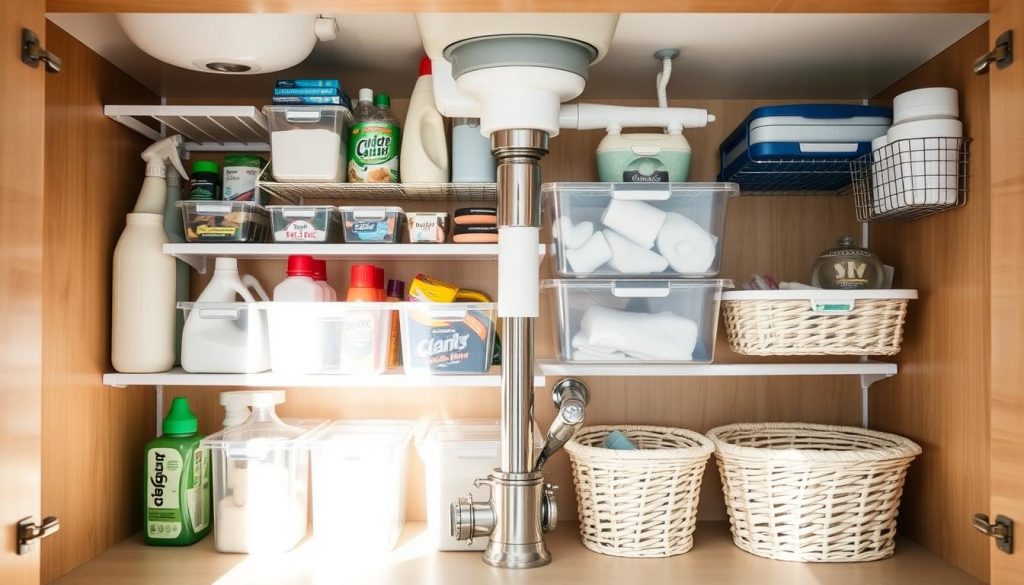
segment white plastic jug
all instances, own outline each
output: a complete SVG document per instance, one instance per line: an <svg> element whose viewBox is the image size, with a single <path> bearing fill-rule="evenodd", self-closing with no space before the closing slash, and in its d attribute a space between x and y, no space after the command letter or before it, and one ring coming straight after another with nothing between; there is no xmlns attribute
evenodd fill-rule
<svg viewBox="0 0 1024 585"><path fill-rule="evenodd" d="M180 306L188 311L182 338L182 368L189 373L257 373L270 369L269 339L266 313L255 306L256 299L249 289L253 289L262 301L269 300L261 285L253 276L247 275L243 278L238 274L236 258L217 258L214 276L195 303L184 303ZM245 303L236 303L236 296L242 298Z"/></svg>
<svg viewBox="0 0 1024 585"><path fill-rule="evenodd" d="M424 56L420 68L420 75L415 85L411 96L401 143L400 161L401 177L404 182L445 183L449 181L449 163L444 121L435 104L430 59Z"/></svg>

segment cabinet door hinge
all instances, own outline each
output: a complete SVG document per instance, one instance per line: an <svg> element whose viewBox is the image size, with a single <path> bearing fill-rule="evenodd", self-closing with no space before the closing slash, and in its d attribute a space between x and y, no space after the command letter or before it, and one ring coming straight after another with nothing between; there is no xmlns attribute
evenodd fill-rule
<svg viewBox="0 0 1024 585"><path fill-rule="evenodd" d="M997 548L1000 551L1009 554L1013 554L1013 520L1003 515L998 515L994 524L989 524L989 516L979 513L974 516L972 523L975 529L995 539Z"/></svg>
<svg viewBox="0 0 1024 585"><path fill-rule="evenodd" d="M21 555L26 554L34 550L38 542L42 539L46 538L59 531L60 527L59 518L52 516L43 519L42 523L37 525L31 517L24 518L17 523L17 554Z"/></svg>
<svg viewBox="0 0 1024 585"><path fill-rule="evenodd" d="M1013 36L1012 30L1005 32L998 37L996 41L996 46L990 51L977 59L974 63L973 69L976 74L984 74L989 72L991 63L995 63L998 68L1002 69L1007 67L1013 63Z"/></svg>
<svg viewBox="0 0 1024 585"><path fill-rule="evenodd" d="M62 67L62 60L58 57L41 46L38 36L32 31L26 28L22 28L22 37L21 60L26 64L34 68L38 66L40 61L44 62L47 73L56 73L60 71Z"/></svg>

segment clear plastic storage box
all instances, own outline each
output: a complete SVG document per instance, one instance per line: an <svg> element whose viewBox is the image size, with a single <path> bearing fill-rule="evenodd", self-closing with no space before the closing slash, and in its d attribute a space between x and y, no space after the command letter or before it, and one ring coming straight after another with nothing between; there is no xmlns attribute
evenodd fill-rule
<svg viewBox="0 0 1024 585"><path fill-rule="evenodd" d="M548 183L541 188L551 210L554 264L557 275L569 277L704 277L716 275L719 271L727 201L738 194L738 186L732 183Z"/></svg>
<svg viewBox="0 0 1024 585"><path fill-rule="evenodd" d="M325 420L289 419L286 424L274 414L274 398L272 393L256 394L252 406L252 415L245 423L222 430L203 439L200 445L209 450L213 469L214 528L216 549L220 552L237 553L278 553L290 550L303 539L307 531L309 457L308 442L311 432L325 424Z"/></svg>
<svg viewBox="0 0 1024 585"><path fill-rule="evenodd" d="M359 420L355 421L337 421L319 430L311 441L313 491L312 506L314 536L317 545L334 551L374 553L385 552L393 548L403 529L405 522L406 477L409 445L416 427L415 421L387 420Z"/></svg>
<svg viewBox="0 0 1024 585"><path fill-rule="evenodd" d="M176 206L181 209L186 241L196 243L227 242L233 243L256 242L266 242L270 221L268 211L255 202L207 201L179 201Z"/></svg>
<svg viewBox="0 0 1024 585"><path fill-rule="evenodd" d="M342 240L342 228L340 214L334 206L315 205L301 206L267 206L271 217L273 241L280 243L336 243Z"/></svg>
<svg viewBox="0 0 1024 585"><path fill-rule="evenodd" d="M641 364L710 363L713 359L722 289L734 286L730 280L562 280L545 280L541 286L553 293L560 360L567 363Z"/></svg>
<svg viewBox="0 0 1024 585"><path fill-rule="evenodd" d="M272 171L275 180L283 182L345 182L345 170L347 166L347 141L352 118L350 111L345 106L299 106L277 105L264 107L263 111L268 117L271 141Z"/></svg>
<svg viewBox="0 0 1024 585"><path fill-rule="evenodd" d="M395 243L399 242L404 220L403 208L395 206L345 206L339 208L342 216L344 240L347 243Z"/></svg>
<svg viewBox="0 0 1024 585"><path fill-rule="evenodd" d="M407 374L479 374L488 372L494 355L494 341L497 312L495 303L441 303L407 302L401 304L402 359Z"/></svg>
<svg viewBox="0 0 1024 585"><path fill-rule="evenodd" d="M474 480L485 478L491 474L492 470L500 466L500 421L493 419L455 419L432 421L417 438L416 445L424 465L426 494L427 536L432 547L438 550L460 551L465 550L484 550L488 541L487 536L474 537L472 544L457 540L450 534L450 504L456 499L471 493L475 501L486 501L490 492L487 486L473 487ZM539 455L543 444L543 437L535 424L533 461Z"/></svg>
<svg viewBox="0 0 1024 585"><path fill-rule="evenodd" d="M260 302L260 307L268 312L271 358L271 368L274 373L301 374L373 374L382 372L386 368L392 315L397 303L347 302Z"/></svg>

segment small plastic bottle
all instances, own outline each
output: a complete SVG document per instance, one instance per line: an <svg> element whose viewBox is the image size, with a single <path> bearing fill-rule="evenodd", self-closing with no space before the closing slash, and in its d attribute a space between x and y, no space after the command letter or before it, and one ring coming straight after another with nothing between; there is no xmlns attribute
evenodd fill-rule
<svg viewBox="0 0 1024 585"><path fill-rule="evenodd" d="M313 277L314 279L322 289L324 294L324 301L329 302L336 302L338 299L337 292L327 281L327 266L325 260L314 260L315 271Z"/></svg>
<svg viewBox="0 0 1024 585"><path fill-rule="evenodd" d="M283 301L290 302L320 302L325 300L324 289L314 280L315 270L315 260L309 255L295 255L288 258L287 273L287 278L277 285L274 290L273 298L275 302Z"/></svg>
<svg viewBox="0 0 1024 585"><path fill-rule="evenodd" d="M211 529L211 483L212 471L207 451L199 448L202 436L198 434L198 421L189 408L186 397L175 397L162 426L162 436L149 442L145 447L144 520L144 542L149 545L166 546L182 546L194 544L206 536Z"/></svg>

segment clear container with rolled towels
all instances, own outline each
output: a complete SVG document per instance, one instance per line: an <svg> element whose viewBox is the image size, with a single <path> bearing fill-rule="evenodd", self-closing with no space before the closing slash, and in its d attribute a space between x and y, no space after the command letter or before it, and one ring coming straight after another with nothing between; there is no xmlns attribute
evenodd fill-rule
<svg viewBox="0 0 1024 585"><path fill-rule="evenodd" d="M557 322L559 357L563 363L640 364L711 363L713 358L722 288L733 288L731 280L575 279L544 280L542 287L552 294Z"/></svg>
<svg viewBox="0 0 1024 585"><path fill-rule="evenodd" d="M551 211L555 270L560 277L662 277L666 278L715 276L719 271L727 201L740 193L736 183L548 183L541 188Z"/></svg>

